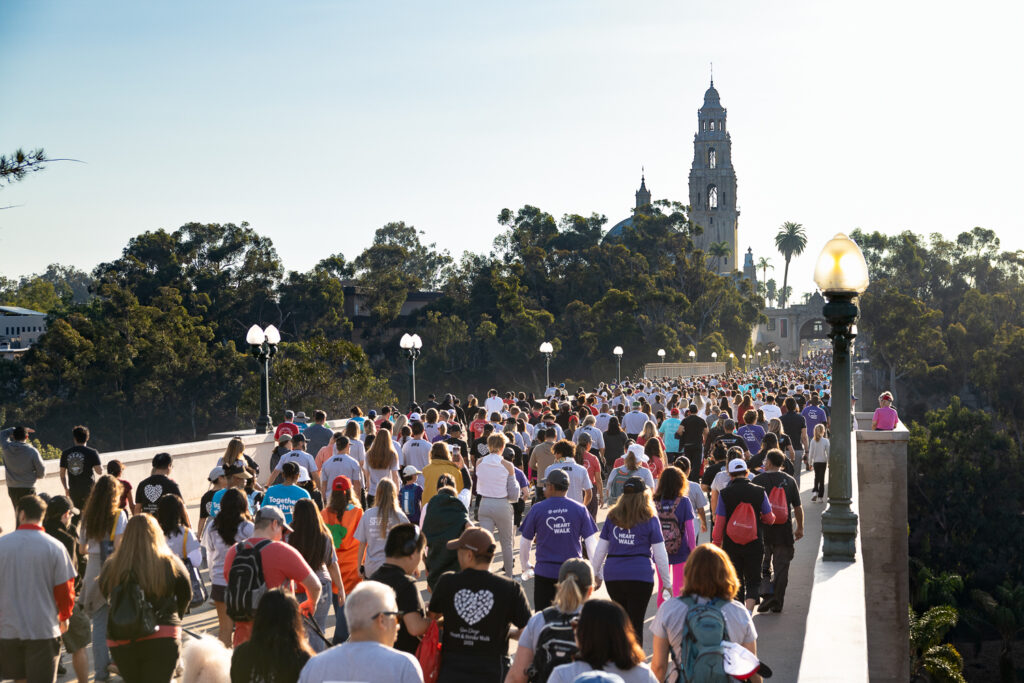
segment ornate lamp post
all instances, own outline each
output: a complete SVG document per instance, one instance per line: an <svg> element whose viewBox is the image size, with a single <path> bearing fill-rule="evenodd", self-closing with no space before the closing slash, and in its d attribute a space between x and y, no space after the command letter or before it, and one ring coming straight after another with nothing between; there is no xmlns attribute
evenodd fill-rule
<svg viewBox="0 0 1024 683"><path fill-rule="evenodd" d="M545 341L540 345L539 350L545 356L546 364L546 382L545 389L551 385L550 380L550 363L553 352L553 345L549 342Z"/></svg>
<svg viewBox="0 0 1024 683"><path fill-rule="evenodd" d="M270 433L273 429L270 413L269 384L269 362L276 353L277 347L281 340L280 332L273 324L264 329L255 324L249 328L246 337L246 341L249 345L253 357L260 363L262 372L261 383L261 413L256 422L256 433Z"/></svg>
<svg viewBox="0 0 1024 683"><path fill-rule="evenodd" d="M716 362L717 360L718 355L717 352L712 352L711 354L712 362Z"/></svg>
<svg viewBox="0 0 1024 683"><path fill-rule="evenodd" d="M422 346L422 340L418 334L411 334L405 333L400 340L400 347L407 352L410 366L410 386L411 402L416 403L415 363L420 353Z"/></svg>
<svg viewBox="0 0 1024 683"><path fill-rule="evenodd" d="M660 362L663 363L665 362L666 351L664 349L660 349L656 352L660 359Z"/></svg>
<svg viewBox="0 0 1024 683"><path fill-rule="evenodd" d="M621 384L621 358L623 354L623 350L621 346L617 346L613 349L613 353L616 357L617 363L617 384Z"/></svg>
<svg viewBox="0 0 1024 683"><path fill-rule="evenodd" d="M827 561L854 561L858 519L851 508L852 492L851 453L851 373L850 350L855 334L853 327L859 313L855 298L862 294L869 284L867 264L858 245L841 232L827 243L819 256L815 269L814 279L827 301L823 308L823 315L831 327L830 336L833 345L832 394L832 425L834 437L829 453L828 508L822 515L823 559Z"/></svg>
<svg viewBox="0 0 1024 683"><path fill-rule="evenodd" d="M695 350L691 350L688 355L691 361L691 362L695 362L696 354Z"/></svg>
<svg viewBox="0 0 1024 683"><path fill-rule="evenodd" d="M746 353L744 353L740 355L742 359L742 365L745 372L747 368L747 358L748 358Z"/></svg>
<svg viewBox="0 0 1024 683"><path fill-rule="evenodd" d="M759 351L756 353L757 359L757 363L759 369L761 366L761 359L762 353L763 352Z"/></svg>

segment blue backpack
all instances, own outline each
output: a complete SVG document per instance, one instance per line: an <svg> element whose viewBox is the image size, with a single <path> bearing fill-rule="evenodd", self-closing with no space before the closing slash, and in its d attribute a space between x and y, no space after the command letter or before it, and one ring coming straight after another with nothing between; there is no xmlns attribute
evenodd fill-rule
<svg viewBox="0 0 1024 683"><path fill-rule="evenodd" d="M724 669L724 652L721 644L723 640L728 640L727 628L721 607L725 602L716 598L705 604L698 604L694 596L678 597L688 607L678 658L673 648L669 648L678 676L677 681L681 683L728 683L729 678Z"/></svg>

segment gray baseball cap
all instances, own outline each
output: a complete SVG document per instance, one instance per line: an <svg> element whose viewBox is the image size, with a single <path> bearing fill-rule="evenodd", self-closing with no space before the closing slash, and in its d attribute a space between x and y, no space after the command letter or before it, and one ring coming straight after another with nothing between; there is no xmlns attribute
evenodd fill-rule
<svg viewBox="0 0 1024 683"><path fill-rule="evenodd" d="M567 490L570 482L568 475L563 469L555 469L548 472L548 473L545 479L546 483L553 485L556 489L563 490Z"/></svg>
<svg viewBox="0 0 1024 683"><path fill-rule="evenodd" d="M291 534L293 530L287 523L285 515L281 509L273 505L263 505L256 514L255 521L257 524L263 521L277 521L282 524L284 531Z"/></svg>

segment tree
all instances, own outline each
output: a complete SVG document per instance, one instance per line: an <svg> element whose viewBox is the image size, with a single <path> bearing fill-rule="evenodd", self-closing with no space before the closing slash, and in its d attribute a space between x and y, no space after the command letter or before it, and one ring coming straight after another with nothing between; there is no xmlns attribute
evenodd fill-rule
<svg viewBox="0 0 1024 683"><path fill-rule="evenodd" d="M721 265L723 269L725 266L725 262L731 255L732 251L727 242L721 241L719 242L715 242L709 245L708 254L717 260L721 258Z"/></svg>
<svg viewBox="0 0 1024 683"><path fill-rule="evenodd" d="M931 607L925 614L917 615L911 607L910 609L911 681L923 683L964 683L965 679L962 674L963 662L962 658L952 644L942 642L947 632L956 625L958 618L956 609L950 606Z"/></svg>
<svg viewBox="0 0 1024 683"><path fill-rule="evenodd" d="M973 608L965 612L965 616L975 628L996 631L1002 641L999 666L1001 683L1013 683L1017 680L1016 669L1013 659L1013 645L1024 631L1024 584L1013 584L1005 583L994 589L991 593L978 589L970 591Z"/></svg>
<svg viewBox="0 0 1024 683"><path fill-rule="evenodd" d="M22 180L30 173L42 170L49 160L41 148L27 152L19 148L11 156L0 155L0 187Z"/></svg>
<svg viewBox="0 0 1024 683"><path fill-rule="evenodd" d="M788 300L788 273L792 257L800 255L806 246L807 240L805 229L801 224L787 221L780 228L775 237L776 247L783 256L785 260L784 278L782 291L786 294L780 298L780 307L785 307Z"/></svg>
<svg viewBox="0 0 1024 683"><path fill-rule="evenodd" d="M772 269L774 272L774 267L771 263L771 260L765 257L760 257L756 264L755 269L762 269L762 283L767 283L767 277L766 273L768 269Z"/></svg>
<svg viewBox="0 0 1024 683"><path fill-rule="evenodd" d="M766 282L766 295L768 300L770 304L773 304L778 294L776 281L773 279L771 279Z"/></svg>

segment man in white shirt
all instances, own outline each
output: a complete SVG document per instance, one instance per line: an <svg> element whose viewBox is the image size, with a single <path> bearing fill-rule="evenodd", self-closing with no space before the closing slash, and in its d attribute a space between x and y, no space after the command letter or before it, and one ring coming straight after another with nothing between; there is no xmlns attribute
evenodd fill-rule
<svg viewBox="0 0 1024 683"><path fill-rule="evenodd" d="M420 422L413 422L412 427L412 437L402 448L401 468L411 465L421 472L430 463L430 455L431 443L424 439L424 425ZM425 482L421 473L416 480L419 485L424 486Z"/></svg>
<svg viewBox="0 0 1024 683"><path fill-rule="evenodd" d="M280 475L282 466L287 462L295 462L301 467L305 468L313 482L314 487L320 488L320 473L313 456L304 450L306 443L305 437L301 434L296 434L292 439L293 450L281 456L274 471L272 473L268 482L267 486L273 485Z"/></svg>
<svg viewBox="0 0 1024 683"><path fill-rule="evenodd" d="M504 403L498 395L497 390L492 388L488 393L488 397L484 403L484 407L489 417L495 412L501 415L504 410Z"/></svg>
<svg viewBox="0 0 1024 683"><path fill-rule="evenodd" d="M364 483L362 467L355 459L350 456L350 443L347 437L341 436L335 440L335 449L337 453L325 461L321 469L321 490L327 492L332 491L332 484L335 478L342 475L347 476L351 481L355 499L359 500Z"/></svg>
<svg viewBox="0 0 1024 683"><path fill-rule="evenodd" d="M593 487L586 469L574 461L575 446L570 441L563 439L553 445L552 450L556 458L554 463L547 468L543 474L546 481L549 472L557 469L565 472L569 479L569 486L567 497L580 503L584 506L588 505L593 494Z"/></svg>
<svg viewBox="0 0 1024 683"><path fill-rule="evenodd" d="M612 416L610 404L606 402L601 404L600 411L595 420L595 425L602 433L607 431L609 422Z"/></svg>
<svg viewBox="0 0 1024 683"><path fill-rule="evenodd" d="M640 411L640 402L635 400L632 404L632 410L623 416L622 427L629 438L635 440L643 430L644 426L648 420L648 416Z"/></svg>
<svg viewBox="0 0 1024 683"><path fill-rule="evenodd" d="M769 421L774 418L781 418L781 410L775 402L774 396L769 395L761 409L765 417L765 419Z"/></svg>

